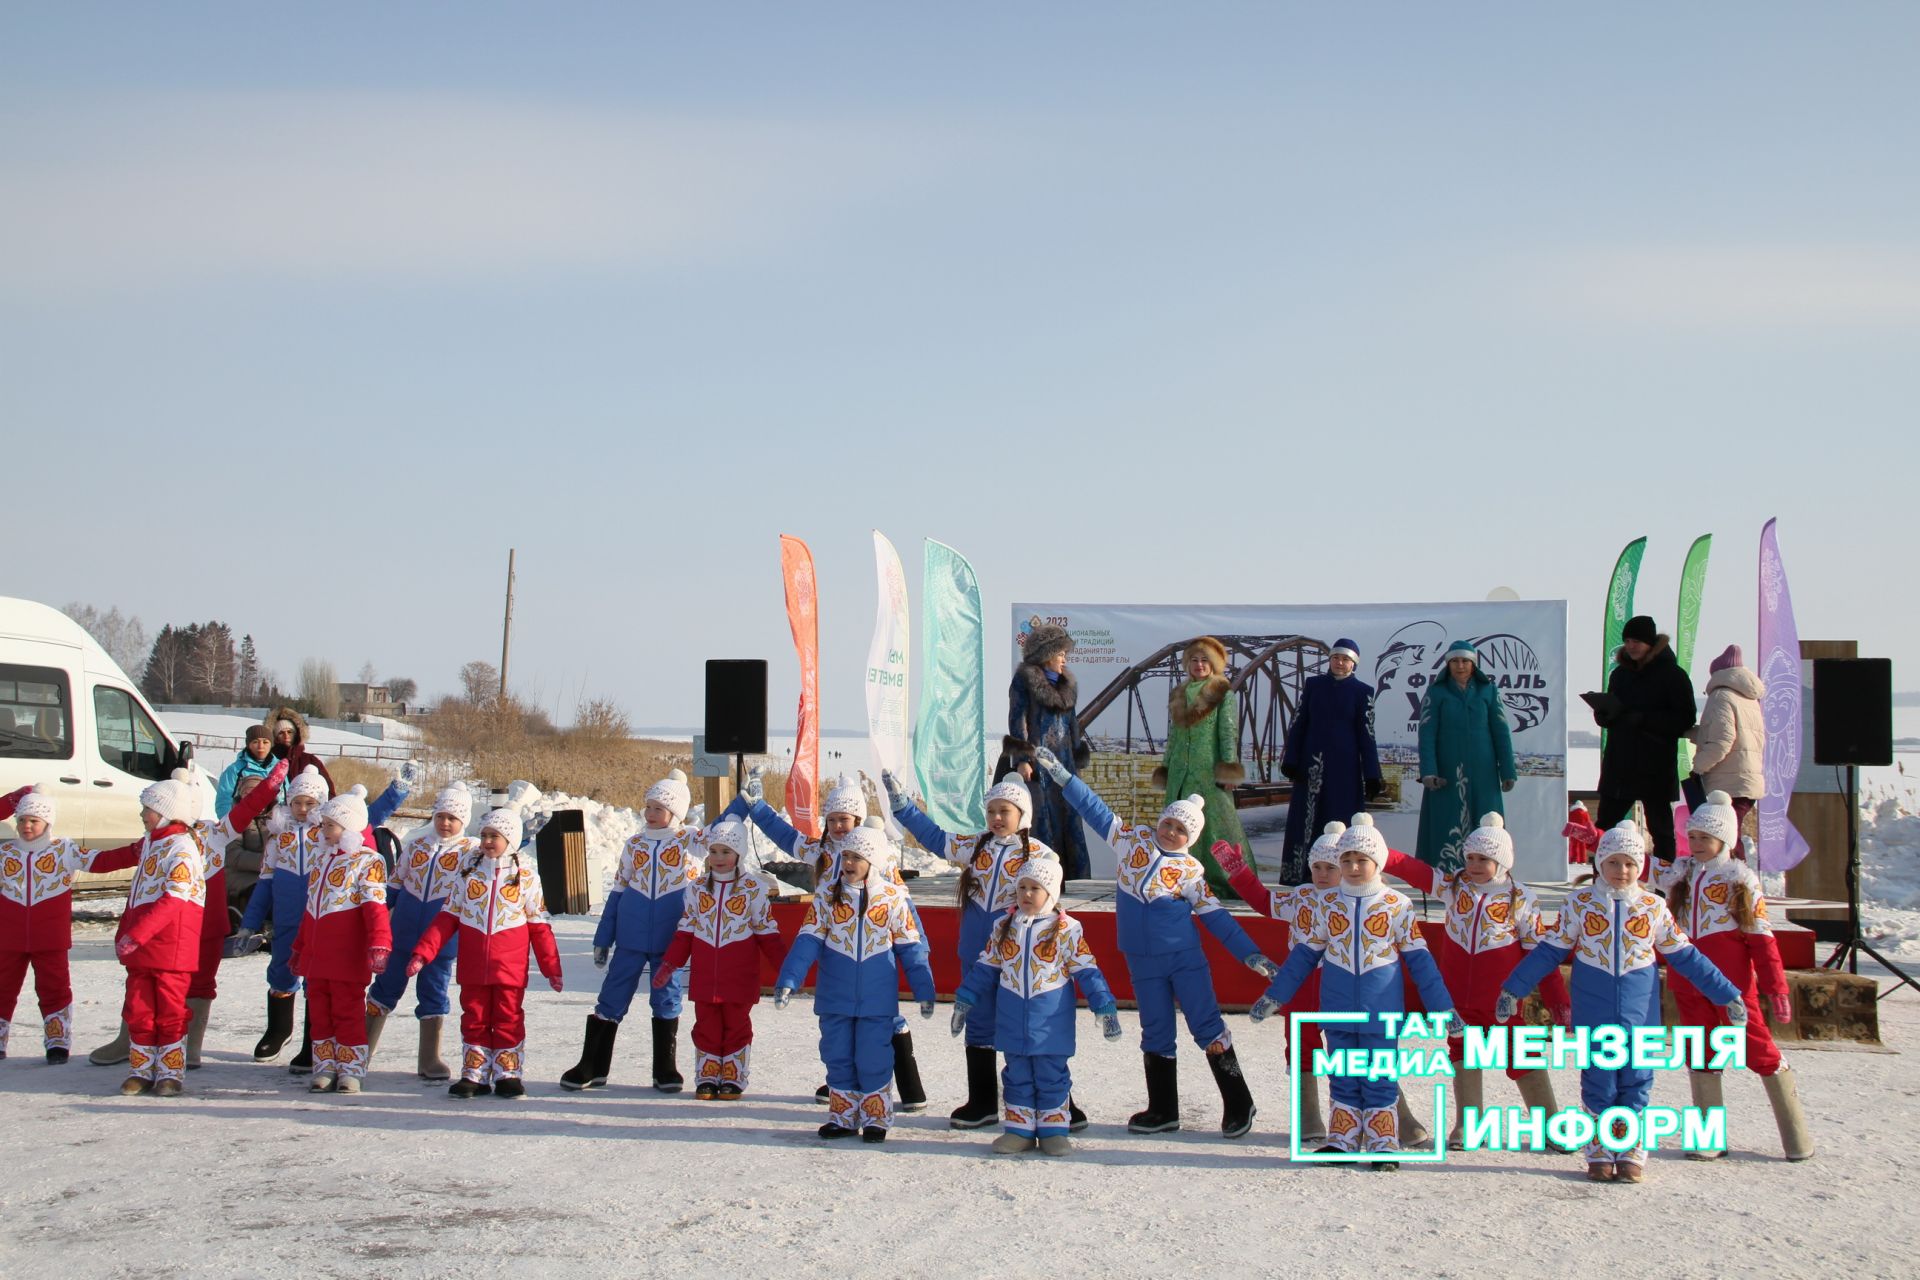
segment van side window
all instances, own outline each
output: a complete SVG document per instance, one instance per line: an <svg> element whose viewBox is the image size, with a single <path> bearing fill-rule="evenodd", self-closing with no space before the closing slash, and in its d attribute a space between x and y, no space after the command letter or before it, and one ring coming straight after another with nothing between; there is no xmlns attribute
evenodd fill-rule
<svg viewBox="0 0 1920 1280"><path fill-rule="evenodd" d="M101 684L94 688L94 708L99 751L105 763L135 776L156 781L165 779L170 773L164 758L167 749L164 738L153 722L126 691Z"/></svg>
<svg viewBox="0 0 1920 1280"><path fill-rule="evenodd" d="M70 687L66 673L60 669L0 663L0 758L67 759L74 757Z"/></svg>

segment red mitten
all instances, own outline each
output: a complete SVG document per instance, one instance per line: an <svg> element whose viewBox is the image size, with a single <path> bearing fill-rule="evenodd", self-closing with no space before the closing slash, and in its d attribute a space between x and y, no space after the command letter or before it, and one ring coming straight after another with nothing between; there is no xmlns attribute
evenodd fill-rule
<svg viewBox="0 0 1920 1280"><path fill-rule="evenodd" d="M1789 994L1785 993L1772 994L1767 997L1772 1018L1777 1023L1789 1023L1792 1018L1792 1002Z"/></svg>
<svg viewBox="0 0 1920 1280"><path fill-rule="evenodd" d="M674 970L658 967L651 980L651 986L655 989L662 989L671 983L674 974Z"/></svg>
<svg viewBox="0 0 1920 1280"><path fill-rule="evenodd" d="M12 817L19 804L32 790L32 786L28 785L17 789L0 798L0 822Z"/></svg>
<svg viewBox="0 0 1920 1280"><path fill-rule="evenodd" d="M119 959L124 961L131 957L139 948L132 938L122 937L116 941L115 948L116 954Z"/></svg>
<svg viewBox="0 0 1920 1280"><path fill-rule="evenodd" d="M1247 868L1242 854L1238 846L1221 839L1213 844L1210 851L1215 861L1229 878L1244 873Z"/></svg>
<svg viewBox="0 0 1920 1280"><path fill-rule="evenodd" d="M427 961L415 955L409 960L406 970L409 977L416 976L426 967Z"/></svg>
<svg viewBox="0 0 1920 1280"><path fill-rule="evenodd" d="M1550 1007L1549 1012L1554 1025L1572 1027L1572 1013L1570 1005L1555 1005Z"/></svg>
<svg viewBox="0 0 1920 1280"><path fill-rule="evenodd" d="M563 989L563 979L557 976L548 979L551 989L555 992L561 992Z"/></svg>
<svg viewBox="0 0 1920 1280"><path fill-rule="evenodd" d="M376 947L369 948L368 955L369 966L372 972L376 974L384 973L389 962L390 954L390 948Z"/></svg>

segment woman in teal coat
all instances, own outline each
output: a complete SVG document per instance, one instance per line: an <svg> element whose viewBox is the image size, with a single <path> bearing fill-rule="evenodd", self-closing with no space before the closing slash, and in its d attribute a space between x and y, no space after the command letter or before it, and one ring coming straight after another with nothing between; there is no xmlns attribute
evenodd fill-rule
<svg viewBox="0 0 1920 1280"><path fill-rule="evenodd" d="M1224 840L1241 848L1250 868L1254 857L1239 819L1232 789L1246 778L1238 753L1239 733L1238 699L1229 686L1226 647L1212 636L1203 636L1190 641L1182 654L1188 680L1176 683L1169 702L1168 738L1163 763L1153 774L1154 784L1163 787L1167 804L1197 794L1203 801L1206 826L1188 850L1201 863L1209 886L1218 898L1231 901L1238 897L1210 853L1213 842Z"/></svg>
<svg viewBox="0 0 1920 1280"><path fill-rule="evenodd" d="M1487 813L1504 813L1502 793L1511 790L1517 777L1509 723L1502 697L1491 679L1478 669L1476 648L1463 639L1448 647L1445 676L1430 685L1422 701L1419 734L1420 768L1423 793L1416 857L1441 871L1457 871L1464 865L1463 844Z"/></svg>

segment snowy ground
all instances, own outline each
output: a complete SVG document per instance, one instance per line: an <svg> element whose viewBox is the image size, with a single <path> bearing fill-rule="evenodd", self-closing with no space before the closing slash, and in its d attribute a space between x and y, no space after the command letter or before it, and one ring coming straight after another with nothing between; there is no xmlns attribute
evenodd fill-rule
<svg viewBox="0 0 1920 1280"><path fill-rule="evenodd" d="M117 1097L121 1069L87 1066L83 1051L112 1033L122 985L104 926L82 926L75 951L77 1062L52 1069L18 1028L0 1083L12 1103L0 1142L0 1276L309 1275L354 1277L730 1274L975 1275L987 1272L1118 1275L1313 1273L1326 1276L1568 1274L1600 1267L1640 1277L1770 1273L1912 1276L1911 1207L1920 1191L1910 1137L1920 1120L1920 1083L1906 1054L1920 1047L1920 996L1889 996L1881 1020L1890 1052L1790 1050L1820 1152L1809 1164L1784 1164L1759 1083L1743 1074L1727 1083L1734 1155L1709 1166L1659 1154L1643 1187L1587 1185L1570 1156L1476 1156L1388 1175L1288 1165L1281 1031L1230 1018L1262 1110L1252 1137L1232 1144L1216 1137L1218 1102L1198 1053L1182 1046L1183 1133L1147 1139L1124 1134L1124 1117L1144 1102L1132 1012L1126 1040L1108 1046L1082 1014L1075 1094L1095 1120L1072 1159L989 1157L990 1131L950 1132L943 1116L962 1094L962 1055L944 1023L912 1021L934 1110L904 1119L883 1148L817 1141L815 1021L804 998L784 1013L760 1006L752 1092L734 1105L660 1096L643 1085L644 1014L619 1045L612 1089L568 1096L553 1081L573 1060L599 978L588 957L591 920L559 923L569 991L529 994L532 1096L520 1102L455 1102L411 1076L412 1028L396 1022L361 1098L312 1096L280 1066L250 1062L262 1015L264 956L227 961L208 1042L209 1063L178 1102ZM1677 1074L1657 1081L1655 1103L1684 1105L1686 1084ZM1555 1081L1563 1102L1575 1095L1569 1072Z"/></svg>

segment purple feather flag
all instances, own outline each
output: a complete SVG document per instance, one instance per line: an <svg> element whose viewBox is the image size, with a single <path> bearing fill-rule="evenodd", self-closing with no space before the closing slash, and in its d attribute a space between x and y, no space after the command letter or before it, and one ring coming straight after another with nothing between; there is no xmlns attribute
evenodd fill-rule
<svg viewBox="0 0 1920 1280"><path fill-rule="evenodd" d="M1762 529L1759 560L1759 674L1766 686L1763 714L1766 734L1764 769L1767 794L1756 804L1758 869L1768 872L1784 872L1796 866L1810 851L1807 843L1788 818L1788 808L1799 770L1802 744L1802 666L1798 636L1787 579L1777 543L1775 520L1770 519Z"/></svg>

